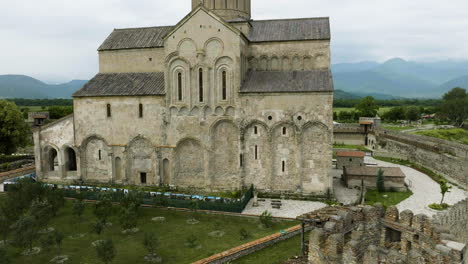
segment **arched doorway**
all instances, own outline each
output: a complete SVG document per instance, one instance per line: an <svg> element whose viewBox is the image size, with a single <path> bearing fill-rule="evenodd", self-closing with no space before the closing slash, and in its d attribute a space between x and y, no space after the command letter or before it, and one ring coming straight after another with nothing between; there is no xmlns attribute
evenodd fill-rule
<svg viewBox="0 0 468 264"><path fill-rule="evenodd" d="M65 154L66 162L65 160L66 170L69 171L77 171L77 165L76 154L75 150L69 147L68 146L65 150Z"/></svg>
<svg viewBox="0 0 468 264"><path fill-rule="evenodd" d="M122 162L120 157L117 157L115 160L115 179L117 182L121 182L122 180Z"/></svg>
<svg viewBox="0 0 468 264"><path fill-rule="evenodd" d="M48 156L48 167L50 171L58 171L58 154L56 149L52 148L50 148Z"/></svg>
<svg viewBox="0 0 468 264"><path fill-rule="evenodd" d="M163 168L161 180L161 184L164 185L168 185L170 180L170 163L168 159L164 159L163 162Z"/></svg>

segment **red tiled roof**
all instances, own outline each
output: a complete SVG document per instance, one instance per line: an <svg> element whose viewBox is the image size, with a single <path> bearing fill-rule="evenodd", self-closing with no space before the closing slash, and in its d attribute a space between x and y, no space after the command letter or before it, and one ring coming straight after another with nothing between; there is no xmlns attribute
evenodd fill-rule
<svg viewBox="0 0 468 264"><path fill-rule="evenodd" d="M336 153L337 157L356 157L363 158L365 155L365 153L361 151L339 151Z"/></svg>

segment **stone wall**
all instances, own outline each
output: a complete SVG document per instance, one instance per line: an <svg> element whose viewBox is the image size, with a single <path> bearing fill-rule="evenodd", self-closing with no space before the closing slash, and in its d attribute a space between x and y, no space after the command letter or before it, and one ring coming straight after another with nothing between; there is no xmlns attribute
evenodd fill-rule
<svg viewBox="0 0 468 264"><path fill-rule="evenodd" d="M463 259L463 253L466 249L466 244L452 241L450 236L437 224L424 215L413 215L412 211L406 210L400 213L396 207L390 207L385 211L382 205L372 206L325 208L300 217L303 222L316 224L316 228L311 231L309 245L309 264L325 264L344 263L348 264L361 263L369 264L374 263L399 263L418 264L425 263L430 264L461 263Z"/></svg>
<svg viewBox="0 0 468 264"><path fill-rule="evenodd" d="M430 169L444 176L451 181L458 184L468 190L468 146L434 138L422 136L409 135L409 134L384 130L380 130L376 132L378 144L378 150L373 154L379 156L384 156L405 159Z"/></svg>
<svg viewBox="0 0 468 264"><path fill-rule="evenodd" d="M434 218L437 223L443 226L456 238L464 243L468 243L468 198L454 205L448 210L437 214Z"/></svg>

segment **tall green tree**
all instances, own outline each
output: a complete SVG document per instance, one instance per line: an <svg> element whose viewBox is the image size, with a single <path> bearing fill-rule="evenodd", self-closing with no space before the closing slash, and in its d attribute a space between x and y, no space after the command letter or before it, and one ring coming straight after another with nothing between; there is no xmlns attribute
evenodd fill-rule
<svg viewBox="0 0 468 264"><path fill-rule="evenodd" d="M379 169L377 173L377 180L376 184L378 192L384 192L385 190L385 182L384 171L381 169Z"/></svg>
<svg viewBox="0 0 468 264"><path fill-rule="evenodd" d="M389 110L383 114L383 119L386 121L397 122L395 121L404 120L406 117L406 111L405 107L401 106L397 106L399 107L393 107Z"/></svg>
<svg viewBox="0 0 468 264"><path fill-rule="evenodd" d="M369 117L373 117L377 115L379 108L379 107L375 99L371 96L366 96L368 97L363 98L355 107L358 112L359 112L361 116Z"/></svg>
<svg viewBox="0 0 468 264"><path fill-rule="evenodd" d="M468 119L468 95L466 89L458 88L454 88L443 96L443 102L440 108L440 114L450 120L455 126L462 127L464 122Z"/></svg>
<svg viewBox="0 0 468 264"><path fill-rule="evenodd" d="M408 107L406 113L406 119L410 121L415 121L419 120L420 116L420 110L419 108L415 106L410 106L412 107Z"/></svg>
<svg viewBox="0 0 468 264"><path fill-rule="evenodd" d="M51 119L59 119L73 113L73 107L71 106L52 106L47 108L48 111Z"/></svg>
<svg viewBox="0 0 468 264"><path fill-rule="evenodd" d="M23 147L27 145L28 141L28 133L30 128L24 120L23 115L18 107L13 103L9 101L5 100L0 100L0 153L9 154L14 153L18 147Z"/></svg>
<svg viewBox="0 0 468 264"><path fill-rule="evenodd" d="M12 236L14 240L13 241L15 246L22 248L27 248L32 251L32 246L34 241L39 237L39 227L35 217L30 215L25 215L20 217L16 223L12 226L13 232Z"/></svg>

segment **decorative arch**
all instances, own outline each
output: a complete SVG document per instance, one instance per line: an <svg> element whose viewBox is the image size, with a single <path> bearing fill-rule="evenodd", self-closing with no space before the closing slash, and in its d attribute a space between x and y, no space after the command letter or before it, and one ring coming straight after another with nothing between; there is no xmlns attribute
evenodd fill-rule
<svg viewBox="0 0 468 264"><path fill-rule="evenodd" d="M231 189L240 187L240 176L239 178L240 164L239 160L240 156L239 149L240 143L239 130L236 124L231 119L220 119L211 126L210 131L212 153L210 165L211 179L212 187L219 189Z"/></svg>
<svg viewBox="0 0 468 264"><path fill-rule="evenodd" d="M250 57L249 60L249 69L253 70L257 70L258 68L258 62L257 58L253 57Z"/></svg>
<svg viewBox="0 0 468 264"><path fill-rule="evenodd" d="M267 124L260 120L251 120L243 126L241 130L242 136L246 137L245 136L248 132L249 129L254 127L255 126L259 126L264 128L266 134L267 133L268 138L270 136L270 132L269 128Z"/></svg>
<svg viewBox="0 0 468 264"><path fill-rule="evenodd" d="M273 56L271 59L270 65L269 69L272 71L277 71L281 70L280 62L277 56Z"/></svg>
<svg viewBox="0 0 468 264"><path fill-rule="evenodd" d="M215 75L215 85L216 83L215 95L218 101L222 102L223 101L230 101L232 97L233 93L233 82L234 78L233 73L234 75L233 68L233 61L229 56L224 56L216 59L215 70L216 68Z"/></svg>
<svg viewBox="0 0 468 264"><path fill-rule="evenodd" d="M71 172L79 170L78 169L78 164L77 160L78 154L78 149L69 145L64 145L62 148L63 155L64 159L64 163L65 169L67 172Z"/></svg>
<svg viewBox="0 0 468 264"><path fill-rule="evenodd" d="M192 39L188 38L183 38L178 44L177 50L182 57L187 57L196 56L196 52L198 49L197 45L196 44Z"/></svg>
<svg viewBox="0 0 468 264"><path fill-rule="evenodd" d="M268 57L264 55L260 57L258 70L261 71L267 71L268 69Z"/></svg>
<svg viewBox="0 0 468 264"><path fill-rule="evenodd" d="M314 67L312 57L310 56L305 56L304 59L304 70L313 70Z"/></svg>
<svg viewBox="0 0 468 264"><path fill-rule="evenodd" d="M222 53L223 55L224 47L224 43L220 38L214 37L207 40L204 45L204 49L207 57L213 59L218 58Z"/></svg>
<svg viewBox="0 0 468 264"><path fill-rule="evenodd" d="M157 175L157 157L155 148L150 140L142 136L137 136L130 141L127 146L125 151L127 159L127 181L136 184L158 184ZM144 181L141 180L143 175Z"/></svg>
<svg viewBox="0 0 468 264"><path fill-rule="evenodd" d="M266 190L270 188L270 174L271 163L270 152L271 146L270 144L271 140L269 128L265 123L259 120L253 120L245 125L244 129L242 129L244 146L243 151L243 156L245 176L245 185L250 186L252 183L258 190Z"/></svg>
<svg viewBox="0 0 468 264"><path fill-rule="evenodd" d="M293 57L292 64L292 70L295 71L301 71L303 69L302 65L302 61L300 57L298 56L300 55L296 55Z"/></svg>
<svg viewBox="0 0 468 264"><path fill-rule="evenodd" d="M198 139L190 138L184 138L179 141L176 146L175 151L174 177L173 181L177 186L186 187L195 187L200 188L205 187L205 154L204 147Z"/></svg>
<svg viewBox="0 0 468 264"><path fill-rule="evenodd" d="M235 108L231 106L230 106L226 108L225 115L233 117L235 116Z"/></svg>
<svg viewBox="0 0 468 264"><path fill-rule="evenodd" d="M51 143L46 143L43 149L43 158L44 162L43 165L43 171L48 172L54 172L58 173L60 164L61 164L60 159L60 153L59 148L55 145Z"/></svg>
<svg viewBox="0 0 468 264"><path fill-rule="evenodd" d="M289 57L285 56L282 57L282 63L281 61L282 70L285 71L290 71L291 69L290 61Z"/></svg>
<svg viewBox="0 0 468 264"><path fill-rule="evenodd" d="M111 163L109 159L109 154L110 150L107 142L104 138L98 135L92 135L83 140L81 147L82 151L81 153L83 157L82 160L83 175L85 179L93 181L103 182L107 182L111 181Z"/></svg>

